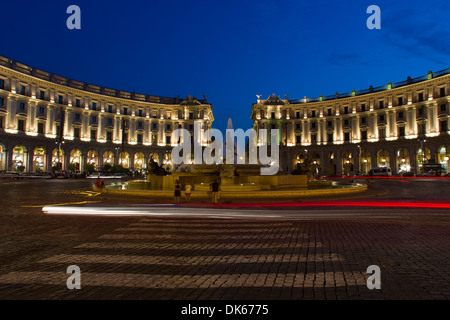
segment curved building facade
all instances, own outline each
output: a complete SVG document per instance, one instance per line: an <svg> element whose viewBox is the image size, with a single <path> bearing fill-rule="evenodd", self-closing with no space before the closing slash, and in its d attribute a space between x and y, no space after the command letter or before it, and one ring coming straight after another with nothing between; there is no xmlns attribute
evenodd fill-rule
<svg viewBox="0 0 450 320"><path fill-rule="evenodd" d="M50 172L54 168L65 170L83 171L87 163L99 168L106 164L119 165L137 171L145 169L151 158L167 169L173 170L170 152L177 141L172 141L172 131L180 127L193 133L195 121L201 121L202 132L210 128L213 121L212 105L204 99L197 99L190 96L184 99L154 96L106 88L70 79L31 67L0 55L0 171Z"/></svg>
<svg viewBox="0 0 450 320"><path fill-rule="evenodd" d="M257 103L252 105L252 116L255 130L264 129L280 129L280 170L290 172L307 158L314 164L313 172L318 175L334 176L360 174L365 174L373 167L390 167L394 173L403 173L407 172L420 174L425 163L440 163L448 173L449 168L450 146L449 116L450 94L450 68L436 73L430 72L424 76L376 88L324 97L294 100L282 99L274 95L264 100L258 96Z"/></svg>

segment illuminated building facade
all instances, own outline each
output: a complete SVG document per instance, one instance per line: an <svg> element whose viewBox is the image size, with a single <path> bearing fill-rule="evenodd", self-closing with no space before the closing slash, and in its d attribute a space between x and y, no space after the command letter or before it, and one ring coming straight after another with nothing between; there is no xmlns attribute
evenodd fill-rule
<svg viewBox="0 0 450 320"><path fill-rule="evenodd" d="M131 170L139 171L146 168L151 158L169 170L173 170L170 152L179 141L172 141L172 131L181 128L194 132L194 121L200 121L202 132L210 128L213 121L212 106L204 99L197 99L190 96L184 99L153 96L106 88L70 79L31 67L0 55L0 171L49 172L57 167L63 170L83 171L86 164L93 164L97 169L106 164L120 165ZM204 146L207 141L200 141Z"/></svg>
<svg viewBox="0 0 450 320"><path fill-rule="evenodd" d="M265 100L258 96L257 103L252 105L252 118L255 130L264 129L280 129L280 170L290 172L307 159L314 164L313 172L319 175L334 176L360 174L365 174L373 167L390 167L394 173L420 173L424 163L441 163L447 171L449 169L450 145L449 113L450 99L450 68L436 73L430 72L424 76L361 91L316 98L307 98L296 100L282 99L274 95ZM261 144L266 141L257 141Z"/></svg>

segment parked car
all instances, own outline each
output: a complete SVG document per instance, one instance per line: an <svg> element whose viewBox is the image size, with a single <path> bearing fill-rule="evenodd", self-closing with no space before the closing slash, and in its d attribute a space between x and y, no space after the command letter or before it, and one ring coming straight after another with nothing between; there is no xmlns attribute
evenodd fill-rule
<svg viewBox="0 0 450 320"><path fill-rule="evenodd" d="M102 173L96 172L98 173L94 173L86 177L88 178L95 179L99 177L102 179L119 179L126 178L128 175L124 173L108 174Z"/></svg>
<svg viewBox="0 0 450 320"><path fill-rule="evenodd" d="M374 167L376 168L372 168L369 172L369 176L392 176L392 171L390 167Z"/></svg>

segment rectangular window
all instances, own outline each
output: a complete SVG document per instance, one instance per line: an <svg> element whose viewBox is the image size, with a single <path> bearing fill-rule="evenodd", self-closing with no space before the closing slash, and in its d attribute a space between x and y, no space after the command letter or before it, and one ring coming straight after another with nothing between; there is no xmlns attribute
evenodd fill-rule
<svg viewBox="0 0 450 320"><path fill-rule="evenodd" d="M74 137L75 139L79 139L80 137L80 128L74 128Z"/></svg>
<svg viewBox="0 0 450 320"><path fill-rule="evenodd" d="M419 93L418 96L418 101L421 102L424 100L424 93Z"/></svg>
<svg viewBox="0 0 450 320"><path fill-rule="evenodd" d="M350 133L349 132L345 132L344 135L344 140L345 142L349 142L350 140Z"/></svg>
<svg viewBox="0 0 450 320"><path fill-rule="evenodd" d="M80 114L75 114L75 121L79 121L80 119Z"/></svg>
<svg viewBox="0 0 450 320"><path fill-rule="evenodd" d="M141 117L143 116L143 111L144 110L140 109L138 111L138 116Z"/></svg>
<svg viewBox="0 0 450 320"><path fill-rule="evenodd" d="M107 122L109 126L112 126L113 122L113 119L112 118L108 118Z"/></svg>
<svg viewBox="0 0 450 320"><path fill-rule="evenodd" d="M315 129L316 127L316 123L314 122L312 123L311 124L311 128Z"/></svg>
<svg viewBox="0 0 450 320"><path fill-rule="evenodd" d="M112 105L108 105L108 112L111 113L112 113Z"/></svg>
<svg viewBox="0 0 450 320"><path fill-rule="evenodd" d="M404 137L405 135L405 127L399 127L398 129L398 133L399 137Z"/></svg>
<svg viewBox="0 0 450 320"><path fill-rule="evenodd" d="M271 119L275 119L275 112L271 112Z"/></svg>
<svg viewBox="0 0 450 320"><path fill-rule="evenodd" d="M90 130L90 139L92 140L96 140L97 132L96 130Z"/></svg>
<svg viewBox="0 0 450 320"><path fill-rule="evenodd" d="M316 117L316 112L314 109L311 114L312 118Z"/></svg>
<svg viewBox="0 0 450 320"><path fill-rule="evenodd" d="M152 129L155 130L157 129L157 124L156 123L152 123Z"/></svg>
<svg viewBox="0 0 450 320"><path fill-rule="evenodd" d="M441 104L440 108L442 112L443 111L446 111L446 104Z"/></svg>
<svg viewBox="0 0 450 320"><path fill-rule="evenodd" d="M63 97L64 96L60 95L58 97L58 102L59 104L63 104Z"/></svg>
<svg viewBox="0 0 450 320"><path fill-rule="evenodd" d="M403 105L403 97L399 97L398 100L398 105L401 106Z"/></svg>
<svg viewBox="0 0 450 320"><path fill-rule="evenodd" d="M123 140L124 142L128 142L128 133L123 133Z"/></svg>
<svg viewBox="0 0 450 320"><path fill-rule="evenodd" d="M300 112L296 112L296 118L299 119L300 119Z"/></svg>
<svg viewBox="0 0 450 320"><path fill-rule="evenodd" d="M96 123L96 117L95 116L91 116L91 123Z"/></svg>
<svg viewBox="0 0 450 320"><path fill-rule="evenodd" d="M296 123L296 130L300 130L301 128L301 124L300 123Z"/></svg>
<svg viewBox="0 0 450 320"><path fill-rule="evenodd" d="M366 111L366 106L367 105L363 104L361 106L361 111L364 112Z"/></svg>
<svg viewBox="0 0 450 320"><path fill-rule="evenodd" d="M443 133L448 131L448 124L447 120L443 121L440 121L440 132Z"/></svg>
<svg viewBox="0 0 450 320"><path fill-rule="evenodd" d="M419 109L418 114L421 115L423 115L424 111L423 107L422 107L420 108Z"/></svg>
<svg viewBox="0 0 450 320"><path fill-rule="evenodd" d="M317 136L314 134L312 134L311 137L311 142L312 144L316 144L317 142Z"/></svg>
<svg viewBox="0 0 450 320"><path fill-rule="evenodd" d="M446 92L445 87L441 87L440 90L440 97L444 97L446 94Z"/></svg>
<svg viewBox="0 0 450 320"><path fill-rule="evenodd" d="M327 115L330 116L332 115L332 109L328 109L327 111Z"/></svg>
<svg viewBox="0 0 450 320"><path fill-rule="evenodd" d="M38 128L38 134L44 134L44 123L39 122L38 125L37 130Z"/></svg>
<svg viewBox="0 0 450 320"><path fill-rule="evenodd" d="M20 119L18 121L18 130L23 132L24 130L25 132L25 121Z"/></svg>
<svg viewBox="0 0 450 320"><path fill-rule="evenodd" d="M385 130L384 128L380 128L379 130L378 128L378 135L379 139L385 139Z"/></svg>
<svg viewBox="0 0 450 320"><path fill-rule="evenodd" d="M137 134L137 143L142 144L143 142L143 135L141 134Z"/></svg>
<svg viewBox="0 0 450 320"><path fill-rule="evenodd" d="M301 136L296 136L296 144L300 144L301 142Z"/></svg>
<svg viewBox="0 0 450 320"><path fill-rule="evenodd" d="M21 102L19 104L19 109L20 111L24 111L25 107L25 103Z"/></svg>
<svg viewBox="0 0 450 320"><path fill-rule="evenodd" d="M171 125L169 124L166 125L166 130L169 131L171 130Z"/></svg>
<svg viewBox="0 0 450 320"><path fill-rule="evenodd" d="M0 89L4 89L4 79L0 79Z"/></svg>
<svg viewBox="0 0 450 320"><path fill-rule="evenodd" d="M4 100L1 96L0 98L0 106L3 106L4 104Z"/></svg>
<svg viewBox="0 0 450 320"><path fill-rule="evenodd" d="M76 99L75 102L76 107L80 107L81 106L81 102L80 99Z"/></svg>
<svg viewBox="0 0 450 320"><path fill-rule="evenodd" d="M399 119L403 119L404 115L404 113L403 112L399 112L398 117L399 115Z"/></svg>
<svg viewBox="0 0 450 320"><path fill-rule="evenodd" d="M142 129L141 128L143 127L143 123L142 122L138 122L138 128Z"/></svg>
<svg viewBox="0 0 450 320"><path fill-rule="evenodd" d="M25 86L21 85L20 88L20 94L25 95Z"/></svg>
<svg viewBox="0 0 450 320"><path fill-rule="evenodd" d="M171 137L170 136L166 136L166 144L170 145L171 143Z"/></svg>
<svg viewBox="0 0 450 320"><path fill-rule="evenodd" d="M332 122L330 121L328 121L327 124L328 127L332 127Z"/></svg>
<svg viewBox="0 0 450 320"><path fill-rule="evenodd" d="M349 125L349 120L347 119L344 120L344 125L347 126Z"/></svg>
<svg viewBox="0 0 450 320"><path fill-rule="evenodd" d="M193 130L194 128L194 126L193 125L189 125L189 130Z"/></svg>
<svg viewBox="0 0 450 320"><path fill-rule="evenodd" d="M97 103L93 102L92 105L92 110L94 110L95 111L97 107Z"/></svg>
<svg viewBox="0 0 450 320"><path fill-rule="evenodd" d="M45 91L42 91L41 89L39 97L41 100L45 100Z"/></svg>
<svg viewBox="0 0 450 320"><path fill-rule="evenodd" d="M330 133L328 135L328 142L331 143L333 142L333 135L334 134Z"/></svg>
<svg viewBox="0 0 450 320"><path fill-rule="evenodd" d="M107 141L112 141L112 136L113 136L111 131L107 131L106 133L106 137Z"/></svg>
<svg viewBox="0 0 450 320"><path fill-rule="evenodd" d="M348 109L349 111L348 106L347 106L345 107L344 108L344 114L348 114Z"/></svg>
<svg viewBox="0 0 450 320"><path fill-rule="evenodd" d="M43 115L45 110L44 107L39 107L39 114Z"/></svg>
<svg viewBox="0 0 450 320"><path fill-rule="evenodd" d="M361 131L361 140L367 140L367 131Z"/></svg>
<svg viewBox="0 0 450 320"><path fill-rule="evenodd" d="M123 115L127 115L127 113L128 109L127 108L123 108Z"/></svg>
<svg viewBox="0 0 450 320"><path fill-rule="evenodd" d="M380 120L381 122L385 121L385 116L384 115L380 115L379 121Z"/></svg>
<svg viewBox="0 0 450 320"><path fill-rule="evenodd" d="M189 119L193 120L192 119L194 118L194 114L193 113L189 113Z"/></svg>
<svg viewBox="0 0 450 320"><path fill-rule="evenodd" d="M379 101L379 109L383 109L384 107L384 101Z"/></svg>
<svg viewBox="0 0 450 320"><path fill-rule="evenodd" d="M362 124L366 124L366 119L364 116L362 119L361 117L361 122Z"/></svg>

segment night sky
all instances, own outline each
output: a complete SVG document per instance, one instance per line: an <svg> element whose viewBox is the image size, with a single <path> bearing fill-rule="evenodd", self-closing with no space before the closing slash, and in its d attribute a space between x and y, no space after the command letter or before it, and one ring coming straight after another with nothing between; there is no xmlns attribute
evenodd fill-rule
<svg viewBox="0 0 450 320"><path fill-rule="evenodd" d="M291 99L348 92L405 80L409 75L413 78L450 67L450 4L449 0L417 1L346 0L336 1L273 1L269 0L245 1L228 0L224 1L110 1L52 0L48 1L3 1L1 7L2 40L0 46L0 54L38 68L78 80L106 87L148 94L172 97L178 95L183 98L190 94L199 98L208 94L208 102L212 103L215 120L212 126L225 131L228 118L232 118L234 128L251 129L251 105L259 94L266 98L274 93L284 99L284 95L289 95ZM67 7L74 4L81 8L81 30L70 30L66 27ZM371 4L381 8L381 30L369 30L365 23L370 16L366 11Z"/></svg>

